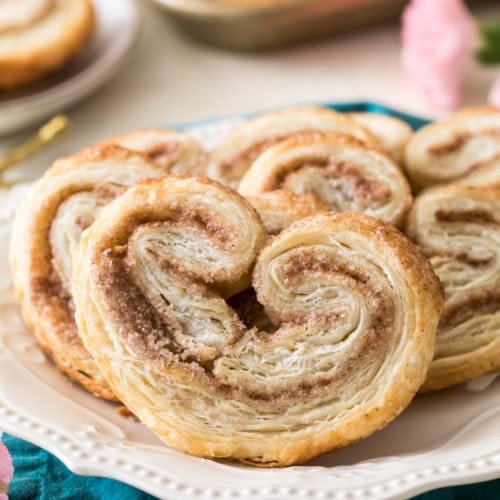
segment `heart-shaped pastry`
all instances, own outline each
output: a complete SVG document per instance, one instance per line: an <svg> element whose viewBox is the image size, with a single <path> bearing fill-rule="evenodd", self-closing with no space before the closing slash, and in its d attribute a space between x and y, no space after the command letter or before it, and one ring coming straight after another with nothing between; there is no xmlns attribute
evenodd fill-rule
<svg viewBox="0 0 500 500"><path fill-rule="evenodd" d="M89 148L76 155L58 160L35 185L16 213L10 245L10 259L15 289L21 303L23 316L43 349L52 357L59 369L95 395L108 399L116 399L80 340L74 317L74 308L71 291L72 267L72 256L83 231L90 226L101 209L113 199L139 180L164 175L163 170L148 161L144 156L113 145Z"/></svg>
<svg viewBox="0 0 500 500"><path fill-rule="evenodd" d="M85 345L120 400L166 443L198 456L230 458L259 466L274 466L298 463L358 440L385 426L408 405L424 380L434 349L435 332L443 304L441 285L419 250L395 228L364 215L348 213L311 216L294 224L263 248L266 232L249 202L233 191L207 179L171 176L142 182L105 207L94 224L84 233L75 254L73 281L77 322ZM225 299L240 290L250 274L257 297L275 327L273 333L247 327Z"/></svg>

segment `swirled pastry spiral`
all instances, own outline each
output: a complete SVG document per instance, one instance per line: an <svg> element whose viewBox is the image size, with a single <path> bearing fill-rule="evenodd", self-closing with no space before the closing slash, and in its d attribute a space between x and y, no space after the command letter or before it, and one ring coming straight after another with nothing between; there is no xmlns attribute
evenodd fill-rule
<svg viewBox="0 0 500 500"><path fill-rule="evenodd" d="M314 195L310 195L300 196L287 189L280 189L272 191L266 192L257 195L246 197L259 214L266 230L269 235L276 235L298 220L321 212L325 212L329 211L328 206L322 202Z"/></svg>
<svg viewBox="0 0 500 500"><path fill-rule="evenodd" d="M393 227L363 215L349 213L320 215L303 219L281 233L261 251L265 231L249 203L233 191L207 179L165 177L137 185L107 207L82 238L74 259L77 319L84 342L117 395L151 429L168 444L195 455L230 458L261 466L276 466L301 462L359 439L386 425L408 405L424 378L433 354L435 331L442 307L441 285L416 247ZM251 270L257 258L252 280L258 299L277 326L274 334L247 328L222 296Z"/></svg>
<svg viewBox="0 0 500 500"><path fill-rule="evenodd" d="M240 180L244 175L250 166L264 150L277 142L301 132L310 131L329 131L349 135L371 146L379 145L379 141L364 127L343 115L332 110L324 108L292 108L262 115L243 123L227 135L223 140L212 152L207 169L207 176L236 189Z"/></svg>
<svg viewBox="0 0 500 500"><path fill-rule="evenodd" d="M456 185L431 188L418 196L409 216L408 233L423 250L445 287L445 306L438 330L435 355L423 390L437 389L462 382L477 376L500 369L500 190L487 189Z"/></svg>
<svg viewBox="0 0 500 500"><path fill-rule="evenodd" d="M408 175L413 186L417 189L424 188L434 184L451 182L463 178L477 169L487 169L491 167L497 171L500 158L500 110L484 108L462 110L450 118L432 123L416 132L408 144L405 153L405 162Z"/></svg>
<svg viewBox="0 0 500 500"><path fill-rule="evenodd" d="M81 49L93 31L94 23L94 13L89 0L3 0L0 4L0 89L9 89L38 79L61 66Z"/></svg>
<svg viewBox="0 0 500 500"><path fill-rule="evenodd" d="M151 128L116 136L107 140L102 144L116 144L125 148L140 152L146 155L151 160L167 172L171 173L192 175L196 174L200 175L204 174L207 156L199 144L188 134L172 130L156 128Z"/></svg>
<svg viewBox="0 0 500 500"><path fill-rule="evenodd" d="M353 211L367 214L394 225L399 226L403 223L404 217L411 204L412 199L409 185L400 168L387 153L374 149L369 149L352 137L330 133L309 132L300 134L269 147L253 164L242 179L238 191L245 196L253 196L259 193L286 188L300 195L315 195L333 211Z"/></svg>
<svg viewBox="0 0 500 500"><path fill-rule="evenodd" d="M148 161L143 156L115 146L103 146L89 149L74 156L58 160L36 184L16 214L11 241L10 258L16 292L21 302L23 316L40 344L51 356L59 369L95 395L108 399L115 398L80 340L74 318L74 309L71 291L72 269L72 257L83 230L89 226L103 206L141 179L164 175L161 169Z"/></svg>
<svg viewBox="0 0 500 500"><path fill-rule="evenodd" d="M391 154L398 164L402 164L404 160L404 154L405 148L413 133L412 129L407 123L400 119L393 116L386 115L368 112L355 112L347 114L352 120L368 129L381 143L385 150Z"/></svg>

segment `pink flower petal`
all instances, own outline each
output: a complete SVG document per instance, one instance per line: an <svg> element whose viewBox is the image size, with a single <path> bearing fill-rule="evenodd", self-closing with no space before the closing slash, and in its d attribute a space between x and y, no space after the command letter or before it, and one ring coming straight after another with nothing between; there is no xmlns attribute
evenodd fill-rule
<svg viewBox="0 0 500 500"><path fill-rule="evenodd" d="M13 476L14 471L12 462L11 457L8 450L4 444L0 442L0 491L9 484ZM0 493L0 500L3 500L7 498L7 495L3 493Z"/></svg>
<svg viewBox="0 0 500 500"><path fill-rule="evenodd" d="M493 84L489 92L488 99L489 103L493 106L497 108L500 108L500 77L498 77Z"/></svg>
<svg viewBox="0 0 500 500"><path fill-rule="evenodd" d="M402 44L401 59L407 78L414 93L429 104L447 108L457 107L461 103L462 83L465 71L472 60L477 41L477 36L473 19L461 0L411 0L403 13L401 37Z"/></svg>

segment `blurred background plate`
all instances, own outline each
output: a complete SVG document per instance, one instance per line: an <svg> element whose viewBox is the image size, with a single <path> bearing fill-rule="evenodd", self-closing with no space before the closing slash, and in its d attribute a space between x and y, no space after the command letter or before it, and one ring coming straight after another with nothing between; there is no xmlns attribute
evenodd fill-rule
<svg viewBox="0 0 500 500"><path fill-rule="evenodd" d="M275 48L294 43L315 39L332 34L343 33L378 23L397 19L408 0L152 0L159 5L187 32L199 39L221 47L242 50L258 50ZM476 4L486 0L468 0L468 4Z"/></svg>
<svg viewBox="0 0 500 500"><path fill-rule="evenodd" d="M139 15L134 0L92 0L96 13L96 30L89 44L80 54L61 69L42 81L13 92L0 92L0 134L6 134L37 123L78 101L97 89L116 73L136 40L139 29Z"/></svg>

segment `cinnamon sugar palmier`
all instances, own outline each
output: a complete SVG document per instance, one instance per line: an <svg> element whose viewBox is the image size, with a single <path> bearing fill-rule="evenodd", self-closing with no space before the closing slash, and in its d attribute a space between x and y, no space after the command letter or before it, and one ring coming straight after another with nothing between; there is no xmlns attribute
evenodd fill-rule
<svg viewBox="0 0 500 500"><path fill-rule="evenodd" d="M445 306L437 334L436 352L423 390L437 389L462 382L485 373L500 370L500 190L476 188L459 185L431 188L418 196L409 216L408 234L422 248L445 287Z"/></svg>
<svg viewBox="0 0 500 500"><path fill-rule="evenodd" d="M116 136L107 140L102 144L116 144L125 148L140 152L146 155L152 161L169 173L195 175L193 174L203 175L205 172L205 166L207 159L207 155L199 144L188 134L173 130L157 128L149 128Z"/></svg>
<svg viewBox="0 0 500 500"><path fill-rule="evenodd" d="M116 399L80 340L75 322L73 301L71 291L72 255L84 229L90 226L102 207L141 179L164 175L162 170L140 155L116 146L103 146L89 149L70 157L58 160L35 185L16 213L11 240L10 259L16 293L21 302L23 316L43 349L52 357L58 368L72 379L94 394L107 399Z"/></svg>
<svg viewBox="0 0 500 500"><path fill-rule="evenodd" d="M500 160L500 110L489 108L471 108L459 112L449 118L435 122L421 129L415 133L407 146L405 154L405 162L408 175L413 186L418 190L439 183L448 183L461 179L477 169L485 169L492 168L499 172L498 164Z"/></svg>
<svg viewBox="0 0 500 500"><path fill-rule="evenodd" d="M288 189L300 195L314 195L332 211L353 211L367 214L394 225L401 226L412 199L409 184L395 161L385 152L375 149L370 149L352 137L330 133L308 132L285 140L270 147L255 161L242 179L238 191L245 196L252 196L277 189Z"/></svg>
<svg viewBox="0 0 500 500"><path fill-rule="evenodd" d="M224 457L263 467L296 464L369 435L397 416L408 404L423 381L433 354L435 331L442 307L441 285L417 248L393 227L366 216L351 213L319 215L296 222L261 250L266 233L250 204L237 193L207 179L167 177L138 184L108 206L84 234L75 255L76 316L84 342L116 394L161 440L186 452L204 457ZM222 296L253 269L253 287L277 329L274 333L248 329Z"/></svg>
<svg viewBox="0 0 500 500"><path fill-rule="evenodd" d="M401 165L404 161L404 154L405 148L413 133L412 129L407 123L400 119L392 116L368 112L353 112L346 115L359 124L365 127L379 140L386 151L390 153L393 158Z"/></svg>
<svg viewBox="0 0 500 500"><path fill-rule="evenodd" d="M370 146L380 145L379 141L364 127L345 116L332 110L324 108L306 107L302 108L292 108L265 114L245 122L231 131L213 151L207 169L207 176L236 189L240 180L257 157L270 146L286 138L302 132L313 131L335 132L351 136Z"/></svg>
<svg viewBox="0 0 500 500"><path fill-rule="evenodd" d="M61 66L84 46L93 31L94 17L92 6L89 0L7 0L0 3L0 89L10 89L37 80Z"/></svg>
<svg viewBox="0 0 500 500"><path fill-rule="evenodd" d="M328 206L322 202L314 195L310 195L300 196L287 189L279 189L247 197L247 198L259 214L266 230L269 235L273 236L278 234L293 223L308 216L323 212L329 211Z"/></svg>

